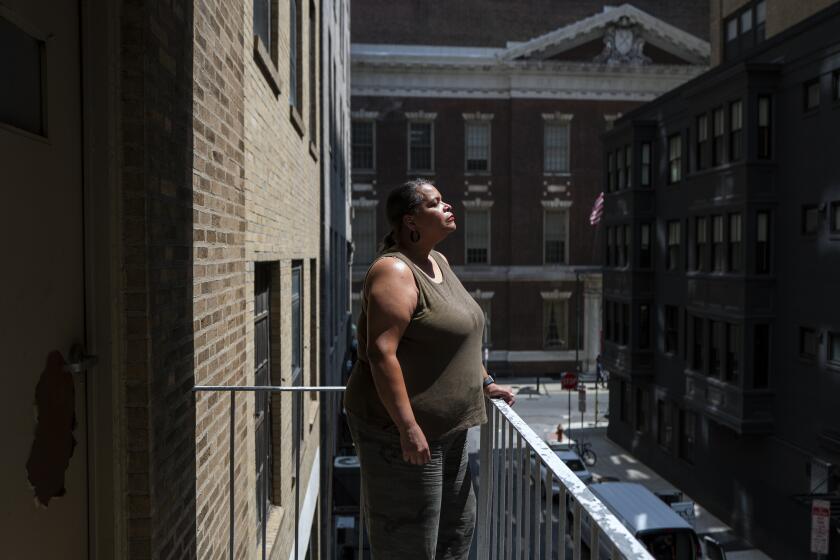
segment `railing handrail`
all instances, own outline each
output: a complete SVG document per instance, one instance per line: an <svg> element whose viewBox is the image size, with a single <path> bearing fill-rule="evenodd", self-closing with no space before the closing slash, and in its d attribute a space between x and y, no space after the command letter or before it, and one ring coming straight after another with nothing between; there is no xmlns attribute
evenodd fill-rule
<svg viewBox="0 0 840 560"><path fill-rule="evenodd" d="M270 386L266 385L254 386L247 386L211 385L197 385L192 388L192 392L214 391L237 392L254 392L258 391L277 392L304 392L308 391L323 392L340 392L345 390L345 386Z"/></svg>
<svg viewBox="0 0 840 560"><path fill-rule="evenodd" d="M539 457L541 463L545 465L561 483L599 529L609 540L614 551L618 552L625 558L644 560L655 560L649 552L555 453L512 408L500 399L491 399L491 403L495 406ZM597 547L592 552L592 557L597 558L599 554Z"/></svg>

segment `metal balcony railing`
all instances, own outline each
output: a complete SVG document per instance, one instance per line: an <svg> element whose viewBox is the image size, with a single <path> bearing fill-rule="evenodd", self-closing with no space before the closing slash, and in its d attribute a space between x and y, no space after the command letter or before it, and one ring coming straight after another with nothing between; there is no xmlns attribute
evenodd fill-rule
<svg viewBox="0 0 840 560"><path fill-rule="evenodd" d="M592 559L613 559L654 560L647 550L595 496L532 429L504 401L487 400L488 422L480 428L478 511L475 551L480 560L542 559L577 560L588 557ZM236 502L234 479L236 468L235 422L237 410L237 393L253 393L256 403L269 401L272 393L291 393L295 410L301 410L304 395L315 393L321 400L321 414L328 414L327 426L333 426L341 409L339 398L345 387L215 386L194 386L194 393L227 393L229 397L229 433L228 452L229 478L229 558L235 559L236 526L233 521ZM300 484L296 484L294 496L294 529L293 558L300 558L301 545L298 541L300 518ZM266 511L258 504L263 522L259 525L261 558L267 558ZM295 480L300 480L301 455L297 444L294 448ZM269 475L257 479L265 487L256 489L261 496L269 496ZM357 544L364 543L364 515L359 515ZM293 420L293 439L299 441L302 422Z"/></svg>

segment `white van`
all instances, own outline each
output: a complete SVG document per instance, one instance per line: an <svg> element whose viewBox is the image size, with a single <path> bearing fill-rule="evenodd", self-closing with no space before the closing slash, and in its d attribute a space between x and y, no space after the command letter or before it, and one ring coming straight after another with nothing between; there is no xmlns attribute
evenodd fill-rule
<svg viewBox="0 0 840 560"><path fill-rule="evenodd" d="M607 482L588 486L593 493L649 551L656 560L700 560L702 556L700 542L693 528L679 515L649 490L640 484L623 482ZM602 547L600 557L609 558L609 551ZM582 536L588 535L588 525Z"/></svg>

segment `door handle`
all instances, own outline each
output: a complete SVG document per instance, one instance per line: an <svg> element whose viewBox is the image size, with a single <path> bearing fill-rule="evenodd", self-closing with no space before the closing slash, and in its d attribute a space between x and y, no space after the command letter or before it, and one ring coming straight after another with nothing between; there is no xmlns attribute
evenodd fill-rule
<svg viewBox="0 0 840 560"><path fill-rule="evenodd" d="M82 373L94 367L98 362L98 356L94 355L86 354L83 346L77 343L72 346L68 356L68 360L64 367L64 370L69 373Z"/></svg>

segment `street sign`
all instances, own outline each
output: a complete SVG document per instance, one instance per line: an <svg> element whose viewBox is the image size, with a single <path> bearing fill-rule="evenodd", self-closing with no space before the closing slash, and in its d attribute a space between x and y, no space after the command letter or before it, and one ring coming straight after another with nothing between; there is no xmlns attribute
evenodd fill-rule
<svg viewBox="0 0 840 560"><path fill-rule="evenodd" d="M830 502L826 500L813 500L811 510L812 527L811 528L811 552L817 554L828 555L829 549Z"/></svg>
<svg viewBox="0 0 840 560"><path fill-rule="evenodd" d="M578 410L581 414L586 412L586 393L585 389L578 390Z"/></svg>
<svg viewBox="0 0 840 560"><path fill-rule="evenodd" d="M568 390L572 390L576 388L578 383L578 378L576 373L569 371L570 372L565 372L561 378L561 385L562 389Z"/></svg>

